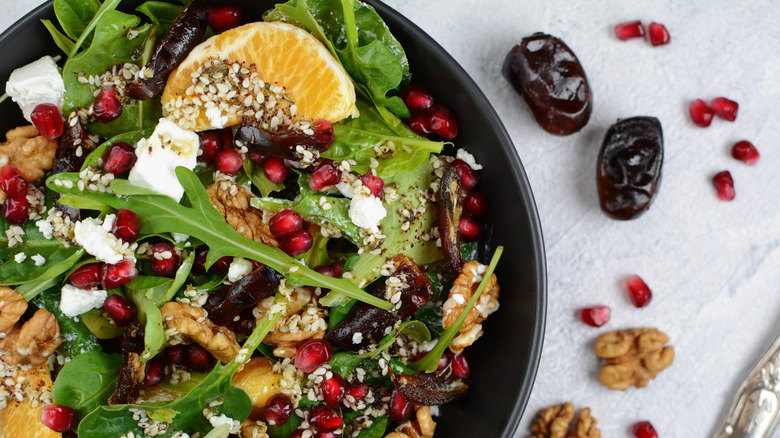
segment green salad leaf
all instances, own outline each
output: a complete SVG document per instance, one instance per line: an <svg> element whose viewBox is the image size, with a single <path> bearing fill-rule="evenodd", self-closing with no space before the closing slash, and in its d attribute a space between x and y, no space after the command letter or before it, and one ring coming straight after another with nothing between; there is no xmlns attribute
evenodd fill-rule
<svg viewBox="0 0 780 438"><path fill-rule="evenodd" d="M176 18L183 8L182 6L166 2L158 1L147 1L136 8L136 11L143 14L149 18L149 20L157 26L156 30L158 35L163 35L169 30Z"/></svg>
<svg viewBox="0 0 780 438"><path fill-rule="evenodd" d="M101 6L100 0L54 0L53 4L53 8L58 21L67 36L74 40L78 39L85 31ZM90 41L84 40L88 43Z"/></svg>
<svg viewBox="0 0 780 438"><path fill-rule="evenodd" d="M50 34L56 46L66 54L70 53L75 43L75 42L66 35L61 32L50 20L46 19L40 20Z"/></svg>
<svg viewBox="0 0 780 438"><path fill-rule="evenodd" d="M52 397L54 404L68 406L74 409L79 417L83 417L96 408L107 403L108 399L115 389L121 365L121 356L109 354L98 351L91 351L76 356L61 369L54 383Z"/></svg>
<svg viewBox="0 0 780 438"><path fill-rule="evenodd" d="M265 175L262 165L255 163L250 159L245 159L243 163L243 169L247 176L255 187L257 187L261 195L265 197L274 192L279 191L284 189L284 185L281 183L275 183L270 181Z"/></svg>
<svg viewBox="0 0 780 438"><path fill-rule="evenodd" d="M105 141L101 144L86 157L81 167L82 170L97 164L98 160L102 159L110 147L119 142L124 142L132 146L142 139L150 137L154 129L143 129L145 130L140 130L125 132L119 134Z"/></svg>
<svg viewBox="0 0 780 438"><path fill-rule="evenodd" d="M102 349L97 339L79 318L72 318L64 315L60 309L61 291L59 287L55 287L42 291L31 301L39 307L47 310L54 315L57 320L60 327L60 332L63 342L59 348L69 357L74 358L79 355L91 351L101 351Z"/></svg>
<svg viewBox="0 0 780 438"><path fill-rule="evenodd" d="M83 44L87 42L93 31L97 27L100 20L106 15L114 11L119 4L121 0L105 0L87 24L76 41L74 46L68 54L68 58L72 58L80 49ZM95 36L93 40L97 39Z"/></svg>

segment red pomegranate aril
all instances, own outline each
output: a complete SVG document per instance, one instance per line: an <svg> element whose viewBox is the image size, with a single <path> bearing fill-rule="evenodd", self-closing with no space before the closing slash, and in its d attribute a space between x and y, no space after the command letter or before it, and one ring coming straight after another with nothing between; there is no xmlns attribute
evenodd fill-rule
<svg viewBox="0 0 780 438"><path fill-rule="evenodd" d="M313 269L317 272L323 275L325 275L334 278L338 278L340 274L338 273L337 272L336 268L332 265L318 265Z"/></svg>
<svg viewBox="0 0 780 438"><path fill-rule="evenodd" d="M420 85L409 85L401 91L400 96L408 108L410 112L415 113L427 110L433 106L434 101L433 97L426 88Z"/></svg>
<svg viewBox="0 0 780 438"><path fill-rule="evenodd" d="M372 195L380 199L384 199L384 180L380 177L369 174L360 176L359 178L362 184L367 187L370 191Z"/></svg>
<svg viewBox="0 0 780 438"><path fill-rule="evenodd" d="M207 259L208 251L208 245L202 245L195 248L195 258L190 272L194 275L201 275L206 272L205 265Z"/></svg>
<svg viewBox="0 0 780 438"><path fill-rule="evenodd" d="M230 29L238 26L242 23L243 17L243 9L237 6L223 6L210 9L208 16L208 22L215 30L222 31Z"/></svg>
<svg viewBox="0 0 780 438"><path fill-rule="evenodd" d="M649 421L642 421L635 423L632 427L632 431L633 435L637 438L658 438L658 434L652 425Z"/></svg>
<svg viewBox="0 0 780 438"><path fill-rule="evenodd" d="M233 258L229 256L226 256L219 259L213 263L208 272L219 275L227 275L229 271L229 267L233 260Z"/></svg>
<svg viewBox="0 0 780 438"><path fill-rule="evenodd" d="M710 103L710 107L714 115L728 121L735 121L738 111L738 103L724 97L719 97L714 99Z"/></svg>
<svg viewBox="0 0 780 438"><path fill-rule="evenodd" d="M251 335L255 325L255 319L252 313L252 307L239 314L239 319L233 323L233 328L235 332L243 334L247 336Z"/></svg>
<svg viewBox="0 0 780 438"><path fill-rule="evenodd" d="M457 378L464 379L468 378L470 375L470 367L466 358L463 353L453 355L451 362L453 376Z"/></svg>
<svg viewBox="0 0 780 438"><path fill-rule="evenodd" d="M643 37L645 33L644 27L639 20L627 22L616 25L614 29L616 37L620 40L624 40L623 41L634 38Z"/></svg>
<svg viewBox="0 0 780 438"><path fill-rule="evenodd" d="M132 282L136 277L138 273L134 260L126 259L116 264L107 264L105 267L105 273L102 282L102 287L107 290L116 288L125 284Z"/></svg>
<svg viewBox="0 0 780 438"><path fill-rule="evenodd" d="M234 147L234 142L233 131L231 127L226 127L217 131L221 138L221 144L223 149L232 148Z"/></svg>
<svg viewBox="0 0 780 438"><path fill-rule="evenodd" d="M446 369L450 364L452 358L452 354L449 350L439 358L439 362L437 366L436 372L440 372ZM429 351L420 351L416 357L415 356L415 361L423 358Z"/></svg>
<svg viewBox="0 0 780 438"><path fill-rule="evenodd" d="M287 176L289 169L285 165L283 159L269 156L264 160L263 167L264 173L267 179L274 183L282 183Z"/></svg>
<svg viewBox="0 0 780 438"><path fill-rule="evenodd" d="M175 274L178 267L180 258L173 245L167 242L161 242L154 245L152 249L152 256L150 260L151 268L152 272L159 276L168 277L173 277Z"/></svg>
<svg viewBox="0 0 780 438"><path fill-rule="evenodd" d="M421 112L412 115L409 120L409 125L410 129L419 135L424 137L428 137L432 132L430 125L430 121L427 112Z"/></svg>
<svg viewBox="0 0 780 438"><path fill-rule="evenodd" d="M707 103L700 99L698 99L690 103L689 108L689 113L692 120L695 124L702 127L706 127L710 126L713 117L713 113L711 109L707 104Z"/></svg>
<svg viewBox="0 0 780 438"><path fill-rule="evenodd" d="M162 356L158 355L150 360L146 363L144 381L144 386L154 386L160 383L165 376L165 363Z"/></svg>
<svg viewBox="0 0 780 438"><path fill-rule="evenodd" d="M29 187L29 183L17 168L11 165L5 165L0 171L0 189L9 197L15 197L26 196Z"/></svg>
<svg viewBox="0 0 780 438"><path fill-rule="evenodd" d="M112 229L112 234L126 242L132 244L140 237L140 220L137 214L130 210L125 209L121 209L116 213L116 217Z"/></svg>
<svg viewBox="0 0 780 438"><path fill-rule="evenodd" d="M389 405L389 415L391 420L397 423L401 423L407 420L410 416L412 412L412 406L406 401L398 390L394 389L391 394Z"/></svg>
<svg viewBox="0 0 780 438"><path fill-rule="evenodd" d="M343 426L344 422L342 417L333 409L325 405L318 405L313 407L309 413L308 420L317 432L332 432Z"/></svg>
<svg viewBox="0 0 780 438"><path fill-rule="evenodd" d="M488 198L485 194L477 192L470 192L463 201L463 206L465 211L469 214L475 216L479 216L483 215L487 212L488 204Z"/></svg>
<svg viewBox="0 0 780 438"><path fill-rule="evenodd" d="M100 262L96 262L94 263L89 263L81 266L72 272L69 277L69 280L72 285L80 289L92 289L101 285L104 276L106 263Z"/></svg>
<svg viewBox="0 0 780 438"><path fill-rule="evenodd" d="M9 197L3 204L3 216L8 223L12 225L23 225L26 221L28 219L30 204L26 196L20 196L18 197Z"/></svg>
<svg viewBox="0 0 780 438"><path fill-rule="evenodd" d="M313 238L309 231L303 229L285 237L281 240L279 248L284 252L290 256L293 257L306 253L313 245Z"/></svg>
<svg viewBox="0 0 780 438"><path fill-rule="evenodd" d="M648 27L648 35L650 43L654 46L664 45L670 43L670 35L668 31L664 25L656 22L652 22Z"/></svg>
<svg viewBox="0 0 780 438"><path fill-rule="evenodd" d="M215 163L216 169L225 174L232 175L237 174L243 165L243 158L237 150L230 148L231 149L226 149L218 153L215 158Z"/></svg>
<svg viewBox="0 0 780 438"><path fill-rule="evenodd" d="M446 107L440 104L436 104L427 111L431 131L444 139L451 140L457 136L458 129L454 114Z"/></svg>
<svg viewBox="0 0 780 438"><path fill-rule="evenodd" d="M222 134L218 131L208 131L200 134L200 150L202 151L198 157L198 161L209 163L213 161L219 152L221 152L224 148Z"/></svg>
<svg viewBox="0 0 780 438"><path fill-rule="evenodd" d="M191 369L197 371L209 371L214 367L216 360L207 350L198 344L189 344L185 349L185 364Z"/></svg>
<svg viewBox="0 0 780 438"><path fill-rule="evenodd" d="M480 241L484 233L484 225L477 219L472 216L466 215L462 215L459 222L459 228L462 240L469 242Z"/></svg>
<svg viewBox="0 0 780 438"><path fill-rule="evenodd" d="M95 98L93 104L93 115L98 122L103 123L108 123L120 117L122 113L122 105L118 93L113 85L105 85Z"/></svg>
<svg viewBox="0 0 780 438"><path fill-rule="evenodd" d="M723 201L732 201L735 197L734 181L729 171L721 171L715 175L712 179L713 184L715 187L718 198Z"/></svg>
<svg viewBox="0 0 780 438"><path fill-rule="evenodd" d="M601 327L609 321L611 309L607 306L599 305L597 306L587 307L580 310L579 315L581 320L588 325L594 327Z"/></svg>
<svg viewBox="0 0 780 438"><path fill-rule="evenodd" d="M330 432L320 432L320 433L315 434L313 438L336 438L336 436L334 433Z"/></svg>
<svg viewBox="0 0 780 438"><path fill-rule="evenodd" d="M346 381L337 373L333 372L332 377L324 379L321 383L321 390L326 404L332 408L337 407L343 399L346 393Z"/></svg>
<svg viewBox="0 0 780 438"><path fill-rule="evenodd" d="M52 404L43 406L41 410L41 423L42 423L53 431L63 433L71 430L76 426L77 420L77 415L74 409L70 407Z"/></svg>
<svg viewBox="0 0 780 438"><path fill-rule="evenodd" d="M467 189L471 190L478 182L478 178L475 172L468 163L460 159L455 159L449 165L455 168L463 184Z"/></svg>
<svg viewBox="0 0 780 438"><path fill-rule="evenodd" d="M137 159L137 158L134 148L128 144L120 141L111 146L103 157L103 167L106 172L116 175L119 175L131 169L134 165Z"/></svg>
<svg viewBox="0 0 780 438"><path fill-rule="evenodd" d="M264 412L267 424L276 427L280 427L287 423L293 411L294 407L290 397L283 393L277 393L267 400L264 407Z"/></svg>
<svg viewBox="0 0 780 438"><path fill-rule="evenodd" d="M745 140L737 142L733 147L732 150L732 156L736 159L741 161L749 165L755 164L760 157L759 151L756 148L751 142Z"/></svg>
<svg viewBox="0 0 780 438"><path fill-rule="evenodd" d="M326 120L319 120L313 124L313 129L315 137L320 144L319 147L319 152L324 152L328 150L332 145L335 139L333 127L332 123Z"/></svg>
<svg viewBox="0 0 780 438"><path fill-rule="evenodd" d="M316 369L330 360L332 356L332 348L329 342L323 339L312 339L305 343L296 351L294 363L297 368L307 373L311 373Z"/></svg>
<svg viewBox="0 0 780 438"><path fill-rule="evenodd" d="M331 160L325 160L316 167L311 176L309 182L309 186L312 190L319 191L323 189L334 185L340 182L341 178L341 172Z"/></svg>
<svg viewBox="0 0 780 438"><path fill-rule="evenodd" d="M167 364L174 365L183 365L185 362L186 348L183 344L179 344L168 347L163 351L163 355L165 360Z"/></svg>
<svg viewBox="0 0 780 438"><path fill-rule="evenodd" d="M31 121L41 135L50 140L53 140L61 136L64 130L64 122L60 110L56 105L49 103L44 103L36 106L31 113Z"/></svg>
<svg viewBox="0 0 780 438"><path fill-rule="evenodd" d="M356 401L360 401L366 398L370 391L370 387L366 383L362 382L356 382L347 388L345 396L350 396Z"/></svg>
<svg viewBox="0 0 780 438"><path fill-rule="evenodd" d="M103 304L103 306L111 319L116 325L121 327L126 326L133 322L136 316L136 308L121 296L116 294L112 294L107 297Z"/></svg>
<svg viewBox="0 0 780 438"><path fill-rule="evenodd" d="M624 286L633 305L640 309L645 306L652 300L652 293L650 289L641 277L637 275L633 275L624 280Z"/></svg>
<svg viewBox="0 0 780 438"><path fill-rule="evenodd" d="M292 431L290 435L290 438L303 438L304 429L297 429L293 431Z"/></svg>
<svg viewBox="0 0 780 438"><path fill-rule="evenodd" d="M286 209L275 214L269 221L269 229L274 236L281 238L297 232L303 228L303 220L300 215L300 214L295 211L290 209Z"/></svg>

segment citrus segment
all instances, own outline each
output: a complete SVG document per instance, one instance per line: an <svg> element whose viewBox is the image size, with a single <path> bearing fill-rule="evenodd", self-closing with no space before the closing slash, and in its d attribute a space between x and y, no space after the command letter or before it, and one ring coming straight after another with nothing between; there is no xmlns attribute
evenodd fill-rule
<svg viewBox="0 0 780 438"><path fill-rule="evenodd" d="M44 404L51 403L52 381L47 367L31 367L26 370L22 367L18 368L18 373L13 380L17 382L22 382L21 392L25 394L21 402L14 398L9 399L7 405L0 412L0 438L61 438L61 434L50 429L41 422L41 410Z"/></svg>

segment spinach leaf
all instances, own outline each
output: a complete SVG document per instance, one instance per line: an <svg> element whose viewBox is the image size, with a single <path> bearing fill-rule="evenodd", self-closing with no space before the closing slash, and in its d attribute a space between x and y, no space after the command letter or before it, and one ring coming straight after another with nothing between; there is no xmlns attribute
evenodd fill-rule
<svg viewBox="0 0 780 438"><path fill-rule="evenodd" d="M119 142L125 142L132 146L142 139L150 137L154 129L146 129L144 130L140 130L121 133L107 140L100 145L86 157L82 166L81 171L96 164L98 160L102 159L110 147Z"/></svg>
<svg viewBox="0 0 780 438"><path fill-rule="evenodd" d="M230 434L231 426L230 424L222 424L212 429L209 433L204 436L204 438L228 438Z"/></svg>
<svg viewBox="0 0 780 438"><path fill-rule="evenodd" d="M328 330L331 330L339 323L344 319L349 311L357 302L357 300L352 299L343 304L335 305L329 308L329 312L328 325Z"/></svg>
<svg viewBox="0 0 780 438"><path fill-rule="evenodd" d="M284 185L280 183L272 183L265 175L264 170L262 165L254 163L251 159L245 159L243 165L244 171L254 186L258 188L262 196L267 197L271 193L284 189Z"/></svg>
<svg viewBox="0 0 780 438"><path fill-rule="evenodd" d="M374 420L371 425L367 428L362 430L358 436L358 438L381 438L385 436L385 432L388 424L388 416L384 416Z"/></svg>
<svg viewBox="0 0 780 438"><path fill-rule="evenodd" d="M165 331L163 326L162 317L160 310L152 300L144 297L141 304L139 315L143 315L145 321L144 340L145 349L141 355L141 361L146 361L152 358L160 352L166 340Z"/></svg>
<svg viewBox="0 0 780 438"><path fill-rule="evenodd" d="M128 292L139 291L144 293L141 295L153 296L165 293L173 282L173 279L156 276L145 276L139 275L131 282L124 286L124 287Z"/></svg>
<svg viewBox="0 0 780 438"><path fill-rule="evenodd" d="M342 376L346 376L356 368L359 364L366 359L346 351L342 351L334 354L329 362L334 372L336 372Z"/></svg>
<svg viewBox="0 0 780 438"><path fill-rule="evenodd" d="M57 404L71 407L75 410L79 417L83 417L97 407L105 404L115 388L121 364L121 357L117 355L112 355L97 351L91 351L76 356L61 369L54 383L52 394L53 402Z"/></svg>
<svg viewBox="0 0 780 438"><path fill-rule="evenodd" d="M136 11L145 15L157 26L157 35L164 35L169 30L176 18L183 8L182 6L177 5L170 3L158 1L147 1L136 8Z"/></svg>
<svg viewBox="0 0 780 438"><path fill-rule="evenodd" d="M126 328L118 326L110 321L107 317L103 315L103 308L100 309L93 309L79 316L80 318L88 329L99 339L111 339L123 334Z"/></svg>
<svg viewBox="0 0 780 438"><path fill-rule="evenodd" d="M57 320L60 327L60 331L63 342L60 347L67 356L73 358L83 353L94 351L101 351L102 349L96 338L78 317L74 318L65 316L60 309L60 300L61 292L59 288L55 287L42 292L33 299L33 303L39 307L47 310L53 314Z"/></svg>
<svg viewBox="0 0 780 438"><path fill-rule="evenodd" d="M119 4L121 0L105 0L105 1L96 12L76 41L68 56L69 59L73 57L87 40L103 16L110 12L114 11Z"/></svg>
<svg viewBox="0 0 780 438"><path fill-rule="evenodd" d="M431 340L431 335L426 326L420 321L411 320L405 322L395 331L385 336L380 342L374 350L361 354L354 355L357 357L366 358L373 358L391 346L400 335L404 335L409 337L419 343Z"/></svg>
<svg viewBox="0 0 780 438"><path fill-rule="evenodd" d="M208 374L201 372L190 371L190 379L181 381L175 384L170 383L170 380L164 379L159 383L160 387L173 392L182 393L187 393L190 391L202 382Z"/></svg>
<svg viewBox="0 0 780 438"><path fill-rule="evenodd" d="M100 0L54 0L53 4L53 8L58 21L67 36L74 40L79 38L87 28L90 22L97 13L101 6Z"/></svg>
<svg viewBox="0 0 780 438"><path fill-rule="evenodd" d="M75 43L72 39L69 38L58 29L56 27L50 20L46 19L42 19L41 21L50 34L56 46L66 54L70 53Z"/></svg>
<svg viewBox="0 0 780 438"><path fill-rule="evenodd" d="M454 275L450 273L446 267L441 266L437 266L429 269L426 275L431 283L432 295L429 300L422 304L414 314L413 319L423 322L427 327L431 333L432 337L438 338L444 330L442 323L442 307L443 303L448 297L449 292L454 280ZM461 250L464 247L462 243Z"/></svg>
<svg viewBox="0 0 780 438"><path fill-rule="evenodd" d="M292 432L296 429L302 424L303 420L300 416L299 418L293 411L293 413L288 420L284 425L279 427L268 425L267 433L270 438L289 438ZM303 400L306 400L305 396Z"/></svg>

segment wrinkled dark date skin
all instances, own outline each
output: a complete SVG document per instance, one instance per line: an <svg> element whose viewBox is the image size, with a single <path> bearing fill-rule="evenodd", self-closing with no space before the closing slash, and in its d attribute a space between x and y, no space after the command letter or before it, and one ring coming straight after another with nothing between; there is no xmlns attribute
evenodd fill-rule
<svg viewBox="0 0 780 438"><path fill-rule="evenodd" d="M437 195L437 212L443 252L445 256L445 265L453 274L458 275L462 268L463 263L460 250L459 231L459 223L462 210L462 201L465 196L461 180L455 168L448 166L442 177Z"/></svg>
<svg viewBox="0 0 780 438"><path fill-rule="evenodd" d="M379 342L384 336L386 327L391 327L399 321L404 321L408 319L415 313L417 309L431 297L432 293L430 281L420 269L414 261L404 256L397 256L395 260L398 267L396 273L406 274L406 280L409 287L401 291L400 308L396 311L387 311L362 302L356 303L343 320L332 329L325 337L332 345L351 351L356 351L367 346L372 342ZM362 341L357 344L352 341L355 333L362 333ZM384 297L385 288L380 288L374 295Z"/></svg>
<svg viewBox="0 0 780 438"><path fill-rule="evenodd" d="M661 124L656 117L635 117L621 120L608 129L598 159L598 184L601 209L614 219L629 220L640 215L649 208L660 183L663 158L663 136Z"/></svg>
<svg viewBox="0 0 780 438"><path fill-rule="evenodd" d="M204 309L208 311L208 316L216 325L227 326L233 323L234 318L244 310L255 305L275 291L279 284L282 277L278 272L267 266L263 266L240 279L228 288L210 293L207 301L204 305Z"/></svg>
<svg viewBox="0 0 780 438"><path fill-rule="evenodd" d="M52 174L71 172L79 172L87 156L94 148L94 146L88 137L88 133L83 124L77 120L75 124L71 125L66 122L66 128L64 133L59 139L52 170ZM60 204L58 200L61 194L55 193L54 200L54 206L70 217L74 222L80 219L80 211L72 207ZM77 150L80 146L82 150L81 156L77 156Z"/></svg>
<svg viewBox="0 0 780 438"><path fill-rule="evenodd" d="M126 90L127 95L138 100L146 100L158 94L163 90L167 76L180 64L195 46L201 42L207 27L208 6L204 0L192 0L180 13L169 30L157 44L146 67L152 71L152 76L135 83L129 84Z"/></svg>
<svg viewBox="0 0 780 438"><path fill-rule="evenodd" d="M136 321L129 325L123 336L121 345L122 351L122 363L120 368L119 375L115 390L108 401L109 405L134 403L137 400L145 374L145 365L140 359L139 354L144 350L144 329L139 322Z"/></svg>
<svg viewBox="0 0 780 438"><path fill-rule="evenodd" d="M243 125L237 130L235 140L246 146L249 151L264 155L268 155L294 161L298 161L303 157L295 150L298 145L313 147L320 152L326 152L330 147L330 143L321 142L315 135L307 135L301 131L293 130L271 131L255 126Z"/></svg>
<svg viewBox="0 0 780 438"><path fill-rule="evenodd" d="M512 48L505 60L503 67L503 75L524 99L531 109L538 124L547 132L558 135L569 135L578 131L586 125L592 112L592 94L583 68L576 56L566 44L556 37L540 33L522 39L521 44Z"/></svg>
<svg viewBox="0 0 780 438"><path fill-rule="evenodd" d="M469 387L467 383L460 379L456 379L446 380L437 375L425 374L413 375L404 374L400 375L393 375L392 379L395 386L407 402L421 406L436 406L452 402L463 397L467 394Z"/></svg>

